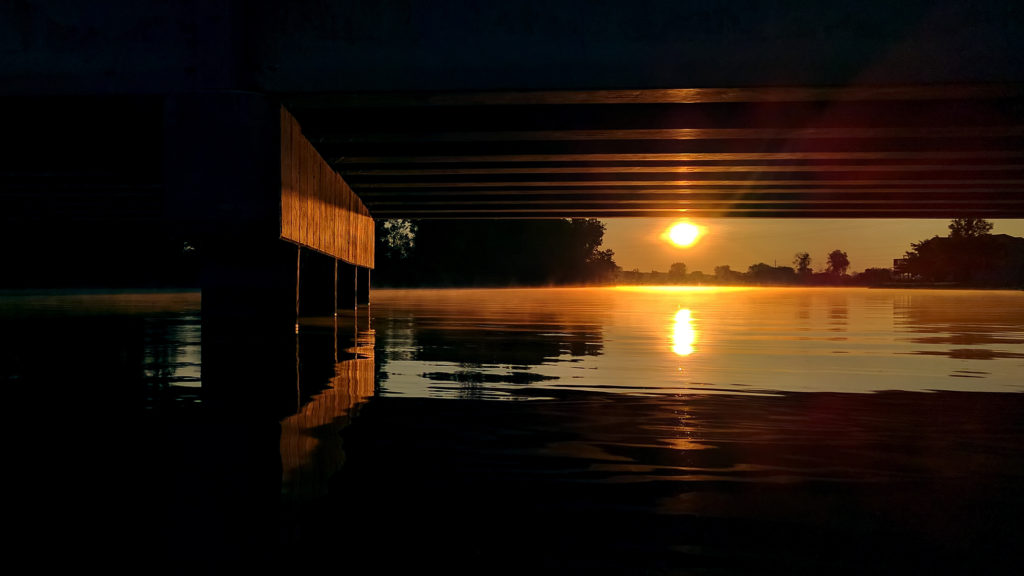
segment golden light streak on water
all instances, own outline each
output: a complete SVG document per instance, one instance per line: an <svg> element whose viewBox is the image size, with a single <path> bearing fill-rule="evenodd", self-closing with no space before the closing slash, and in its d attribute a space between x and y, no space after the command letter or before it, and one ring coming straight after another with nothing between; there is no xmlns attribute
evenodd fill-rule
<svg viewBox="0 0 1024 576"><path fill-rule="evenodd" d="M672 335L672 349L675 354L682 356L688 356L695 351L694 345L697 339L697 334L690 309L679 309L674 316Z"/></svg>

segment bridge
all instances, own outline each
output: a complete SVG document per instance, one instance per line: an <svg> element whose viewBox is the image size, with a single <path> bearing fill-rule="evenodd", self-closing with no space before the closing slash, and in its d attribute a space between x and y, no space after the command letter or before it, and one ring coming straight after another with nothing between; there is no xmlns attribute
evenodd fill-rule
<svg viewBox="0 0 1024 576"><path fill-rule="evenodd" d="M13 263L24 265L96 238L114 246L157 229L202 240L204 315L238 318L273 301L276 318L327 314L367 293L373 260L373 218L543 218L575 216L926 217L1024 217L1024 10L1005 2L859 3L857 7L805 6L803 2L706 4L639 0L623 5L572 0L527 1L513 5L452 1L426 3L237 1L109 2L102 8L23 0L0 8L0 93L9 141L18 143L0 166L4 232Z"/></svg>
<svg viewBox="0 0 1024 576"><path fill-rule="evenodd" d="M218 484L211 521L221 518L232 568L277 541L280 519L259 516L281 499L283 409L300 396L297 317L311 325L366 296L373 259L373 218L631 216L678 214L763 217L1024 217L1024 3L993 0L806 2L631 0L412 1L398 0L108 0L104 2L0 1L0 99L5 153L0 156L0 235L4 284L106 282L158 264L146 257L163 243L194 242L201 257L203 443L213 446L226 477L188 480ZM134 395L101 363L71 364L65 381L30 394L50 394L91 382L90 394ZM37 357L66 359L76 334L54 333L54 352ZM193 529L192 503L186 518L175 535ZM147 434L134 417L124 431ZM98 318L94 338L111 333Z"/></svg>
<svg viewBox="0 0 1024 576"><path fill-rule="evenodd" d="M348 182L376 217L449 218L600 216L725 216L800 217L1019 217L1024 215L1024 99L1021 85L939 85L825 88L704 88L570 91L307 95L287 96L285 101L322 157Z"/></svg>

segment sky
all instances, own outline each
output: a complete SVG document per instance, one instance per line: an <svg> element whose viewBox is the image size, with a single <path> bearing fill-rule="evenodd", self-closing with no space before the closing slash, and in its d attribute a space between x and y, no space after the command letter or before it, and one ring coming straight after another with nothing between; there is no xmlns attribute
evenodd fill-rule
<svg viewBox="0 0 1024 576"><path fill-rule="evenodd" d="M795 253L808 252L812 259L812 268L817 271L824 269L828 253L836 249L847 252L851 273L874 267L892 267L892 259L902 257L911 247L911 243L937 236L947 236L949 220L915 219L788 219L744 218L688 219L704 229L704 233L696 244L687 248L676 247L661 238L662 233L679 218L602 218L606 226L603 248L615 250L615 262L625 270L667 271L672 263L683 262L689 271L701 271L712 275L716 265L729 265L733 270L746 271L750 265L762 262L772 265L791 266ZM992 233L1024 237L1024 220L990 219L994 226Z"/></svg>

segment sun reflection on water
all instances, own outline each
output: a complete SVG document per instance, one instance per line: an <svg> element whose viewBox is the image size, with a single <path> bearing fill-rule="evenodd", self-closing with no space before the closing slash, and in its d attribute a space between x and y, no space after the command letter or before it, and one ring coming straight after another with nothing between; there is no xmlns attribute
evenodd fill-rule
<svg viewBox="0 0 1024 576"><path fill-rule="evenodd" d="M672 335L672 349L675 354L682 356L688 356L695 351L694 345L697 338L697 332L694 326L691 311L690 309L679 309L674 316Z"/></svg>

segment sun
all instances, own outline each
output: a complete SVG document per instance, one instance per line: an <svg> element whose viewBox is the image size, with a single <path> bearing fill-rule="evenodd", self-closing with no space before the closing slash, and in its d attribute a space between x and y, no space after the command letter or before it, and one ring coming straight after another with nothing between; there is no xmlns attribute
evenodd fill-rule
<svg viewBox="0 0 1024 576"><path fill-rule="evenodd" d="M667 229L663 236L667 241L679 247L689 247L694 245L699 239L702 233L701 227L686 221L680 221L675 223Z"/></svg>

